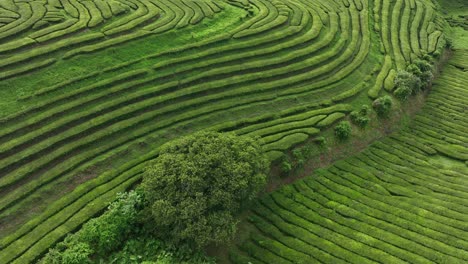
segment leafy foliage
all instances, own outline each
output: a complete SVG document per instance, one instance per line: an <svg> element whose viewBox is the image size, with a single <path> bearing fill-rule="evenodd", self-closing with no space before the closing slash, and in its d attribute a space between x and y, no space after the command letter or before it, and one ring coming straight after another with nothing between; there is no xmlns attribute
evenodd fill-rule
<svg viewBox="0 0 468 264"><path fill-rule="evenodd" d="M402 86L395 89L394 94L396 98L402 101L406 101L410 96L412 92L411 88L407 86Z"/></svg>
<svg viewBox="0 0 468 264"><path fill-rule="evenodd" d="M51 249L40 262L46 264L69 264L114 263L124 264L145 263L169 264L170 263L184 263L197 264L212 263L214 262L199 251L195 251L186 246L175 247L168 244L151 235L148 231L148 226L152 223L146 224L141 214L145 202L142 194L139 190L117 195L117 200L110 205L104 214L87 222L77 233L68 235L64 240Z"/></svg>
<svg viewBox="0 0 468 264"><path fill-rule="evenodd" d="M394 92L395 97L403 101L407 100L411 94L415 94L424 89L430 84L433 78L432 70L432 66L427 60L417 59L411 64L406 68L406 71L399 71L395 79L396 88Z"/></svg>
<svg viewBox="0 0 468 264"><path fill-rule="evenodd" d="M370 120L370 119L368 116L369 110L369 106L367 105L363 105L359 111L355 111L351 112L350 117L351 121L355 124L362 128L366 127L368 124Z"/></svg>
<svg viewBox="0 0 468 264"><path fill-rule="evenodd" d="M313 141L321 148L325 148L327 144L327 141L325 137L321 136L319 137L318 137Z"/></svg>
<svg viewBox="0 0 468 264"><path fill-rule="evenodd" d="M307 144L306 145L299 147L294 148L291 153L291 155L288 155L284 154L281 159L280 168L284 175L289 175L291 172L296 171L303 168L304 164L312 157L312 152L313 150L311 145Z"/></svg>
<svg viewBox="0 0 468 264"><path fill-rule="evenodd" d="M341 121L334 129L336 137L340 140L345 140L349 138L351 134L351 126L349 122L347 121Z"/></svg>
<svg viewBox="0 0 468 264"><path fill-rule="evenodd" d="M152 236L148 233L138 233L130 239L126 241L122 249L113 253L106 259L110 262L122 264L149 263L158 264L171 264L175 263L186 264L203 264L214 263L214 260L206 257L204 253L200 251L194 251L186 246L179 247L175 247L168 245L162 241Z"/></svg>
<svg viewBox="0 0 468 264"><path fill-rule="evenodd" d="M375 100L374 101L372 105L377 114L382 117L386 117L390 113L393 103L393 102L390 96L386 95L381 97L380 97Z"/></svg>
<svg viewBox="0 0 468 264"><path fill-rule="evenodd" d="M79 232L69 235L45 256L42 261L44 263L79 264L92 263L91 258L102 258L108 255L108 253L119 248L122 244L130 235L133 231L133 225L136 221L137 216L143 204L143 200L142 195L132 190L131 192L119 194L116 201L110 204L107 211L102 216L92 219L82 226Z"/></svg>
<svg viewBox="0 0 468 264"><path fill-rule="evenodd" d="M149 209L155 228L155 232L175 244L187 243L196 247L200 248L211 242L219 243L231 239L235 233L237 221L233 217L245 203L255 198L257 194L264 186L266 182L266 177L265 173L268 167L268 163L258 143L255 139L247 137L239 137L232 134L223 134L212 132L200 132L166 144L161 148L160 155L151 167L147 169L142 185L150 205Z"/></svg>

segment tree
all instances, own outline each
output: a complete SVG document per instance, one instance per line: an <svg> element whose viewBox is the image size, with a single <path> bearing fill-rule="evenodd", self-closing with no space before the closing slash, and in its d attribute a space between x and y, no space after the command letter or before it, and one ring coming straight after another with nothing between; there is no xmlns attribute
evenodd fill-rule
<svg viewBox="0 0 468 264"><path fill-rule="evenodd" d="M351 134L351 126L349 122L347 121L341 121L334 129L336 137L340 140L345 140L349 138Z"/></svg>
<svg viewBox="0 0 468 264"><path fill-rule="evenodd" d="M95 263L93 260L104 258L110 255L113 251L118 250L131 235L138 215L143 205L143 200L141 194L135 191L131 191L126 193L118 193L117 200L111 203L104 214L85 223L77 233L67 235L64 240L51 249L39 263L50 264L78 264Z"/></svg>
<svg viewBox="0 0 468 264"><path fill-rule="evenodd" d="M372 105L374 109L380 117L387 117L389 114L391 110L393 103L393 102L390 96L386 95L381 97L380 97L375 100L374 100Z"/></svg>
<svg viewBox="0 0 468 264"><path fill-rule="evenodd" d="M396 77L394 82L396 87L408 87L411 91L411 93L416 93L421 87L421 80L413 72L405 71L399 71ZM416 72L420 73L419 69L414 65L409 65L411 66L407 67L411 69L414 68L418 70Z"/></svg>
<svg viewBox="0 0 468 264"><path fill-rule="evenodd" d="M236 224L235 215L246 202L253 200L266 183L266 172L268 168L268 162L261 150L261 146L255 139L248 137L239 137L231 133L201 132L171 142L161 147L160 154L153 164L144 173L142 186L149 205L150 216L153 220L155 231L171 242L177 244L183 242L200 248L211 242L220 243L232 239L236 230Z"/></svg>
<svg viewBox="0 0 468 264"><path fill-rule="evenodd" d="M367 105L362 105L361 109L359 111L355 111L351 112L350 117L351 121L355 124L359 126L361 128L363 128L367 126L370 120L370 119L368 116L369 110L369 106Z"/></svg>
<svg viewBox="0 0 468 264"><path fill-rule="evenodd" d="M432 70L432 66L427 60L416 59L413 63L407 66L406 71L399 71L395 79L395 86L397 87L394 92L395 97L403 101L407 100L412 94L416 94L422 89L424 89L429 86L433 78Z"/></svg>

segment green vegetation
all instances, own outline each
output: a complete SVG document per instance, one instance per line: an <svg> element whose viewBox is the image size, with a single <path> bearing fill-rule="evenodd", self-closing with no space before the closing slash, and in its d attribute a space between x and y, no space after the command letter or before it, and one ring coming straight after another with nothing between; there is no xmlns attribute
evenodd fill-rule
<svg viewBox="0 0 468 264"><path fill-rule="evenodd" d="M213 263L213 260L206 257L200 252L196 252L186 247L179 247L175 248L171 245L148 234L152 227L143 221L143 210L147 203L144 199L142 193L131 191L127 193L118 193L116 201L112 202L107 209L100 217L91 219L76 233L67 235L65 239L50 250L39 262L46 264L64 264L107 263L115 262L122 263L141 263L145 261L153 263L163 264L176 263Z"/></svg>
<svg viewBox="0 0 468 264"><path fill-rule="evenodd" d="M468 121L460 111L468 97L468 90L464 84L468 80L466 60L461 62L468 55L466 51L455 51L454 57L437 80L421 112L414 118L415 122L403 130L373 144L363 152L344 159L325 169L316 170L311 176L275 191L258 201L245 223L248 227L248 234L244 234L230 253L230 260L234 263L313 263L318 261L329 263L463 263L468 261L467 189L468 177L466 143L468 139L466 129Z"/></svg>
<svg viewBox="0 0 468 264"><path fill-rule="evenodd" d="M136 227L131 227L136 220L139 211L143 205L143 200L140 194L133 192L126 194L122 194L118 196L117 201L111 203L105 214L88 222L76 233L72 235L68 235L64 241L59 243L55 248L50 250L48 254L42 259L42 263L91 263L91 255L94 258L102 258L106 257L108 253L121 247L124 242L128 239L130 234L135 232Z"/></svg>
<svg viewBox="0 0 468 264"><path fill-rule="evenodd" d="M345 140L349 138L351 135L351 130L352 132L351 125L348 121L341 121L334 129L336 137L341 140Z"/></svg>
<svg viewBox="0 0 468 264"><path fill-rule="evenodd" d="M430 84L433 78L432 68L431 64L427 61L418 59L411 64L407 66L406 71L399 71L396 76L394 80L395 89L394 93L395 97L403 101L408 99L410 95L416 94L421 90L426 89Z"/></svg>
<svg viewBox="0 0 468 264"><path fill-rule="evenodd" d="M236 233L236 223L235 216L244 205L257 197L257 193L262 190L266 182L266 175L268 164L259 144L252 138L212 132L200 132L191 136L187 136L161 146L160 154L154 163L145 172L142 185L148 203L155 235L175 245L188 244L200 249L210 243L221 243L229 241Z"/></svg>
<svg viewBox="0 0 468 264"><path fill-rule="evenodd" d="M380 97L373 101L372 105L377 114L381 117L387 117L390 113L393 103L392 98L389 96L388 95Z"/></svg>
<svg viewBox="0 0 468 264"><path fill-rule="evenodd" d="M368 124L370 120L370 119L368 116L370 112L370 107L367 105L363 105L360 109L359 111L355 111L351 112L350 117L351 121L355 124L359 126L361 128L365 128Z"/></svg>
<svg viewBox="0 0 468 264"><path fill-rule="evenodd" d="M164 150L160 147L174 139L204 131L226 132L258 138L256 144L285 176L292 180L295 175L309 170L307 161L327 152L339 151L359 139L351 137L351 121L354 135L384 131L402 114L400 106L411 105L394 101L390 96L405 100L429 86L442 61L447 57L446 47L460 48L465 44L463 14L465 4L457 0L441 0L448 4L427 0L280 0L1 0L0 8L0 258L2 263L31 263L41 258L48 249L104 210L116 195L140 184L146 169ZM256 233L241 248L265 262L286 263L302 260L306 263L321 261L339 263L349 259L366 263L370 259L380 262L389 256L372 249L365 258L356 254L361 245L340 237L331 237L329 241L342 241L339 247L326 244L333 253L319 249L321 232L305 241L285 236L285 231L265 226L265 234ZM110 248L93 236L68 238L58 251L70 252L66 257L110 262L103 252L123 263L142 262L131 258L149 251L160 252L158 259L144 258L148 261L187 261L184 249L170 250L157 238L146 236L135 239L142 233L152 233L148 226L139 223L140 227L128 234L112 229L110 241L127 240ZM439 140L437 144L412 142L426 153L441 154L465 162L463 125L442 121L436 124L426 116L415 120L421 127L434 129L417 136L423 140L429 137ZM167 233L174 223L155 221L167 229L159 235L185 241L197 233ZM200 246L212 241L222 241L233 234L233 229L225 228L225 235L213 237L200 229ZM101 220L83 228L112 228L111 221ZM459 55L450 63L464 69L464 55ZM242 262L251 261L250 255L239 254L232 257ZM445 112L450 99L437 105L440 112ZM383 119L379 119L364 106L372 106ZM276 259L277 252L290 252L287 258ZM349 242L354 253L341 249ZM225 217L225 226L236 221L232 218ZM262 242L271 235L282 239ZM454 129L447 135L442 133L446 126ZM294 243L294 248L285 247L285 243ZM235 211L240 209L233 205L227 209ZM292 227L295 235L303 231ZM434 241L445 241L441 235Z"/></svg>

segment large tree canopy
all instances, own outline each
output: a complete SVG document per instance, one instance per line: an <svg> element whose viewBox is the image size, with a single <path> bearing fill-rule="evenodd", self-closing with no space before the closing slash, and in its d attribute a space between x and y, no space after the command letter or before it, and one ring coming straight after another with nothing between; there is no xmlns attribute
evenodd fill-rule
<svg viewBox="0 0 468 264"><path fill-rule="evenodd" d="M235 233L237 223L234 217L244 203L255 198L257 193L265 186L268 163L257 141L249 137L240 137L230 133L200 132L166 144L161 148L160 155L150 167L145 172L142 185L147 199L150 204L150 209L156 230L175 243L182 242L193 243L196 247L201 247L211 242L219 243L231 239Z"/></svg>

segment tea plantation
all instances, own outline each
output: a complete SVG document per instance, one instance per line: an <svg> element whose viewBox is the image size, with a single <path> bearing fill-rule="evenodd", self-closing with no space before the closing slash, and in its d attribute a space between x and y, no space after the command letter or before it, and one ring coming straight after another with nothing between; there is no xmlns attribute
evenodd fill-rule
<svg viewBox="0 0 468 264"><path fill-rule="evenodd" d="M381 99L391 95L393 106L390 120L398 119L411 104L413 96L400 102L399 77L403 70L423 74L417 65L430 65L428 82L420 85L421 90L430 91L424 106L407 127L372 145L361 153L344 159L303 179L272 192L259 200L241 223L250 230L234 243L225 259L237 263L397 263L468 263L468 126L466 113L468 54L465 10L468 4L455 0L441 2L427 0L15 0L0 0L0 263L33 263L67 235L104 210L117 194L135 187L140 181L145 167L158 156L159 146L171 140L203 129L258 137L269 160L275 164L296 146L328 139L331 149L341 144L333 138L333 129L365 105L377 107ZM372 112L369 130L374 131L388 119ZM437 75L431 89L432 72ZM355 123L352 131L360 130Z"/></svg>
<svg viewBox="0 0 468 264"><path fill-rule="evenodd" d="M276 191L259 201L249 218L250 224L255 226L248 239L239 244L238 249L232 251L231 256L234 263L385 263L468 263L468 225L467 204L468 171L467 167L468 149L466 103L468 92L464 84L468 79L468 50L455 52L452 60L434 86L421 113L414 118L414 123L406 129L374 144L360 154L339 161L329 168L318 170L311 176Z"/></svg>

